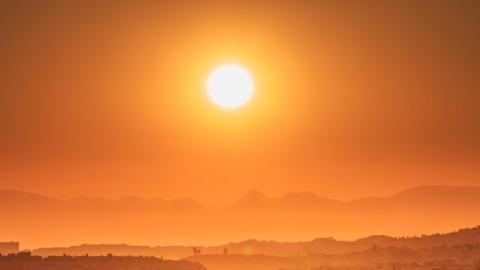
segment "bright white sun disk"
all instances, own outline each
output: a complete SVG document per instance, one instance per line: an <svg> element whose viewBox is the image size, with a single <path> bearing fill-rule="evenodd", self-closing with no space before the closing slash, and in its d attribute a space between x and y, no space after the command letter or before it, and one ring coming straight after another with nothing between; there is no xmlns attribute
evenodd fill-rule
<svg viewBox="0 0 480 270"><path fill-rule="evenodd" d="M207 91L210 98L216 104L228 109L232 109L237 108L247 103L250 99L254 90L254 84L250 73L242 67L235 64L225 64L214 69L210 75L207 82Z"/></svg>

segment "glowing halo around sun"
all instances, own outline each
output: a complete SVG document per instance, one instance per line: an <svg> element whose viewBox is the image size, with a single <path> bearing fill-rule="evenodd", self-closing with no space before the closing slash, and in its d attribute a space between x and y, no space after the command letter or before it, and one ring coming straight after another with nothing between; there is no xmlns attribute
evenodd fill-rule
<svg viewBox="0 0 480 270"><path fill-rule="evenodd" d="M215 104L227 109L234 109L245 105L252 97L254 90L254 85L252 77L246 69L236 64L225 64L215 68L211 73L207 81L206 87L207 89L208 95Z"/></svg>

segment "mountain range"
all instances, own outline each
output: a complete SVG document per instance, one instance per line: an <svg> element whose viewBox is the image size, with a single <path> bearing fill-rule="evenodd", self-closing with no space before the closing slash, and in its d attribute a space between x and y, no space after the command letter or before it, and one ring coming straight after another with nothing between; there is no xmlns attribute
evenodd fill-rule
<svg viewBox="0 0 480 270"><path fill-rule="evenodd" d="M116 243L120 242L143 245L190 245L194 244L211 245L254 238L287 241L307 240L323 236L331 236L341 239L353 239L368 235L385 235L400 236L417 235L451 231L463 227L473 227L480 223L480 187L421 186L406 190L389 197L372 197L348 201L341 201L325 198L309 192L301 193L289 193L277 198L269 198L257 190L251 190L231 205L221 208L211 208L189 199L143 199L135 197L126 197L118 199L92 198L82 197L66 200L24 192L7 190L0 191L0 210L2 214L2 221L0 225L0 235L13 240L18 240L27 247L44 246L57 246L86 243Z"/></svg>

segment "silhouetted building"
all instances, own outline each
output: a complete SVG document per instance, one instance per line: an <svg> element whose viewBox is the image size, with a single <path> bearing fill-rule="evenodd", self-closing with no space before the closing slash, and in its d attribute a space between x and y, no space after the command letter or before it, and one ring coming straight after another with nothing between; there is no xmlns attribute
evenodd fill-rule
<svg viewBox="0 0 480 270"><path fill-rule="evenodd" d="M0 254L5 255L13 253L18 253L19 251L19 242L0 242Z"/></svg>

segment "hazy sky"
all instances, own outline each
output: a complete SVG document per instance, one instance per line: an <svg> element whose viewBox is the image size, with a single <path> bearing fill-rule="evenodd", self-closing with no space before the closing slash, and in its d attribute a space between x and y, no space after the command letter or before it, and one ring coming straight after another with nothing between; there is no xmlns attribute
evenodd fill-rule
<svg viewBox="0 0 480 270"><path fill-rule="evenodd" d="M480 185L480 1L217 1L172 1L171 5L162 1L0 1L0 189L17 189L62 197L93 196L190 197L208 204L224 204L232 201L251 188L257 188L272 196L294 191L312 191L331 198L347 199L373 195L388 195L405 188L425 184ZM209 102L204 83L214 66L234 61L249 69L255 81L257 91L248 106L228 112Z"/></svg>

